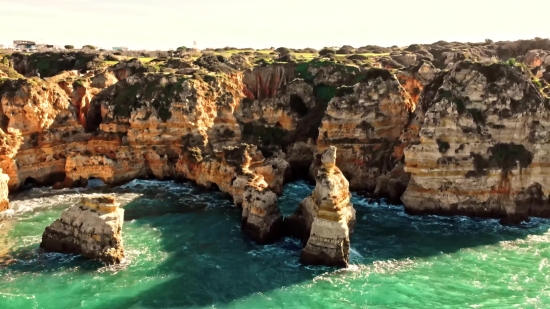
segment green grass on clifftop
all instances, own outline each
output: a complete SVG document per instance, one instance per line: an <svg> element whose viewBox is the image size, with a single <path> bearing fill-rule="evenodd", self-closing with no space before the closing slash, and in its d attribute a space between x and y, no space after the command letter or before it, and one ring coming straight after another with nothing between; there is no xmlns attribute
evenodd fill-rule
<svg viewBox="0 0 550 309"><path fill-rule="evenodd" d="M118 89L112 99L114 107L114 115L118 117L128 118L131 114L132 110L143 106L149 103L157 112L160 119L165 122L172 116L170 110L171 104L180 100L180 95L183 91L183 83L188 79L187 77L161 74L147 74L137 83L130 85L124 82L120 84ZM151 115L149 113L145 120Z"/></svg>
<svg viewBox="0 0 550 309"><path fill-rule="evenodd" d="M24 78L24 77L12 68L2 63L0 63L0 70L8 75L8 78Z"/></svg>

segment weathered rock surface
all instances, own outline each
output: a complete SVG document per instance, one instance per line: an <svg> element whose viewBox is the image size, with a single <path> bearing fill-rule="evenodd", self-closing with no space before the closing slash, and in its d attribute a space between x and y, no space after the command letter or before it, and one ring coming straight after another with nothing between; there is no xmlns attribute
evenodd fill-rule
<svg viewBox="0 0 550 309"><path fill-rule="evenodd" d="M56 188L85 185L90 177L99 178L112 186L139 178L173 179L186 178L206 187L216 187L233 196L234 203L241 206L250 177L242 173L247 167L256 178L262 176L268 187L255 193L260 195L281 194L283 183L292 177L315 177L321 165L320 157L330 144L338 148L337 164L349 182L350 189L397 201L408 186L411 171L419 183L422 173L433 173L443 155L424 145L431 139L459 143L453 151L471 142L471 148L462 148L489 158L488 149L509 141L500 137L499 131L511 132L512 122L502 125L500 119L535 119L528 128L531 135L544 136L538 128L545 126L544 117L513 111L522 100L517 89L524 89L508 82L514 75L503 69L485 75L492 82L466 81L459 71L465 62L460 59L486 59L502 52L504 45L470 46L444 42L410 47L405 52L395 52L375 60L399 61L408 66L399 70L374 68L369 65L349 65L321 59L298 63L266 65L247 69L246 56L230 57L204 56L194 64L176 59L172 65L196 70L192 75L152 73L153 65L144 65L136 59L120 63L110 69L88 70L85 76L75 71L68 71L48 79L0 80L0 167L9 178L9 187L12 191L29 182L41 185L56 184ZM472 106L462 108L459 116L450 116L453 104L442 106L436 94L441 87ZM435 116L457 123L456 133L440 133L440 129L451 126L430 118L435 107L443 109ZM522 77L525 84L545 86L543 64L535 68L542 79ZM414 188L425 185L413 183L407 198L409 205L416 204L421 195ZM533 147L543 149L541 141L526 145L527 139L520 143L534 154ZM534 64L547 53L542 49L530 54ZM417 171L414 160L433 161ZM537 182L548 195L544 181L536 180L520 188L527 188ZM547 102L540 96L527 95L534 102ZM452 68L448 73L439 73L438 66ZM453 179L456 191L463 185ZM474 126L470 119L486 122ZM473 146L478 140L488 148ZM429 106L429 113L416 107ZM525 137L527 133L512 133Z"/></svg>
<svg viewBox="0 0 550 309"><path fill-rule="evenodd" d="M251 172L249 182L246 186L243 193L242 229L245 234L258 243L263 244L271 243L283 236L283 217L277 204L277 195L268 189L268 186L261 175L253 175Z"/></svg>
<svg viewBox="0 0 550 309"><path fill-rule="evenodd" d="M317 152L318 156L330 145L338 145L337 164L349 181L351 190L368 190L377 194L387 196L390 192L395 195L390 197L398 200L408 183L408 178L402 169L395 170L402 158L404 145L400 143L400 139L403 129L408 125L411 113L415 107L414 102L392 74L385 69L371 69L360 82L351 87L340 88L335 97L330 101L319 130L319 137L317 141ZM318 159L312 169L313 174L321 162ZM392 189L388 188L389 179L394 179L391 185Z"/></svg>
<svg viewBox="0 0 550 309"><path fill-rule="evenodd" d="M531 216L550 216L550 210L547 206L547 197L550 192L549 158L550 104L520 67L497 63L489 65L469 62L459 62L447 73L440 73L431 84L426 87L408 132L418 132L416 137L405 151L405 171L411 173L411 181L401 199L410 213L424 214L429 213L452 215L466 215L486 217L505 217L516 222Z"/></svg>
<svg viewBox="0 0 550 309"><path fill-rule="evenodd" d="M99 260L108 264L113 264L122 262L124 258L124 253L122 235L122 230L124 210L118 207L118 203L116 203L114 197L106 196L97 196L99 197L84 198L78 203L63 212L60 219L48 226L43 234L40 246L44 251L74 254L80 254L84 257L90 259Z"/></svg>
<svg viewBox="0 0 550 309"><path fill-rule="evenodd" d="M8 195L9 191L8 190L8 186L9 176L3 173L1 169L0 170L0 212L9 209L9 202Z"/></svg>
<svg viewBox="0 0 550 309"><path fill-rule="evenodd" d="M319 169L316 178L316 186L313 192L301 202L297 211L287 219L286 225L294 235L300 237L305 244L301 254L301 261L306 264L315 264L346 267L349 260L349 236L352 232L355 222L355 211L350 201L351 195L348 182L336 164L336 148L331 145L321 156L322 165Z"/></svg>
<svg viewBox="0 0 550 309"><path fill-rule="evenodd" d="M65 162L68 153L76 149L83 151L81 142L86 142L89 138L76 120L74 110L66 93L54 82L34 78L30 79L8 80L0 84L0 115L2 122L3 147L0 151L1 160L0 167L10 177L9 185L12 190L17 189L27 181L33 181L39 184L52 184L64 178Z"/></svg>

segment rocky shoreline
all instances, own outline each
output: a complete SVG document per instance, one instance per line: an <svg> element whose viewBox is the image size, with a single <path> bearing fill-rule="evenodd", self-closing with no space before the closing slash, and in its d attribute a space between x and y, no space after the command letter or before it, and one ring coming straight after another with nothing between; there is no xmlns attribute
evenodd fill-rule
<svg viewBox="0 0 550 309"><path fill-rule="evenodd" d="M254 65L246 55L220 56L204 55L197 59L184 58L165 61L171 69L159 72L135 59L103 67L96 57L77 56L84 66L74 72L76 62L58 60L72 55L58 55L45 78L0 78L0 211L9 208L8 194L27 184L52 185L56 188L84 186L90 178L98 178L113 186L139 178L193 180L199 185L228 193L242 210L242 230L259 243L269 243L287 233L300 237L311 253L310 228L296 226L303 219L282 218L276 202L284 183L297 178L316 179L325 168L321 154L334 147L335 165L346 185L345 191L364 191L375 197L387 197L393 202L402 202L409 214L461 215L500 218L505 222L517 223L532 216L550 217L547 148L550 124L550 51L539 49L523 51L515 60L501 51L505 45L444 45L414 45L359 61L340 61L329 55L307 60ZM2 58L2 63L23 75L31 76L40 67L30 58L18 54ZM322 262L343 265L348 262L343 254L336 263Z"/></svg>

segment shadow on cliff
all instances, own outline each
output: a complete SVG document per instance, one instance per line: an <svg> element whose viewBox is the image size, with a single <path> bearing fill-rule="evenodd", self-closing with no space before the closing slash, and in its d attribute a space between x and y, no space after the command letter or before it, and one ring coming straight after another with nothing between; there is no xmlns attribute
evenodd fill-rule
<svg viewBox="0 0 550 309"><path fill-rule="evenodd" d="M313 282L313 278L332 269L321 267L308 267L300 265L299 258L301 247L297 241L286 238L272 245L258 246L242 235L240 228L240 210L235 207L219 193L201 194L188 196L162 204L169 215L160 215L161 210L156 209L159 216L146 217L139 214L156 203L139 199L126 206L127 215L141 218L130 223L159 230L161 249L169 254L150 274L154 277L161 272L174 278L146 290L133 297L118 298L111 301L116 307L131 307L137 305L156 308L173 307L199 307L226 304L240 299L307 282ZM412 216L405 214L402 206L390 206L355 196L354 203L357 210L357 223L352 240L351 263L368 265L378 261L422 258L455 252L464 248L493 245L501 241L523 239L529 235L545 233L550 225L548 220L533 220L529 227L508 227L500 225L497 220L479 220L462 217ZM279 200L284 215L290 214L301 200L311 192L312 186L302 181L286 185L285 195ZM178 213L168 208L185 207L187 211Z"/></svg>

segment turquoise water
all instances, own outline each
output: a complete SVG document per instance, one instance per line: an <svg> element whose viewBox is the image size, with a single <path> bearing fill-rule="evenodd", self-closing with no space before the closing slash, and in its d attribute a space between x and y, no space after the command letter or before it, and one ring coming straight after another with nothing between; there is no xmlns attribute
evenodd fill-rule
<svg viewBox="0 0 550 309"><path fill-rule="evenodd" d="M64 190L53 193L48 189L35 189L15 197L12 205L15 210L0 221L0 308L309 308L550 308L550 233L550 221L537 219L522 227L503 227L495 220L476 220L459 217L407 216L399 206L392 206L355 196L353 201L357 212L357 223L352 240L351 267L341 270L322 267L307 267L299 265L300 246L296 240L285 239L268 246L255 245L240 233L240 213L221 193L200 191L189 184L151 181L135 181L114 190L120 201L125 204L124 240L128 261L123 265L107 267L78 257L52 253L39 255L38 248L44 228L56 219L65 208L88 190ZM289 215L312 188L309 184L298 182L286 186L284 195L280 200L283 212Z"/></svg>

